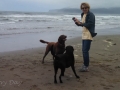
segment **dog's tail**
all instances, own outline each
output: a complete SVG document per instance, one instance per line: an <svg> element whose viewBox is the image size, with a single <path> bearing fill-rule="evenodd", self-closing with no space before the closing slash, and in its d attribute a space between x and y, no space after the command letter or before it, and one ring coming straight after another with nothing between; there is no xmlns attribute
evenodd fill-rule
<svg viewBox="0 0 120 90"><path fill-rule="evenodd" d="M42 43L47 43L48 45L49 42L42 40L39 41Z"/></svg>

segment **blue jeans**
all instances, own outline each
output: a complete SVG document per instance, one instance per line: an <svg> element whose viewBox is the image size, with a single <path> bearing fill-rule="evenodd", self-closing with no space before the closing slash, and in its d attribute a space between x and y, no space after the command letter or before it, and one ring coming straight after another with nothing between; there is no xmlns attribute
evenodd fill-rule
<svg viewBox="0 0 120 90"><path fill-rule="evenodd" d="M91 44L91 41L93 40L82 40L82 51L83 55L84 65L88 67L89 65L89 52Z"/></svg>

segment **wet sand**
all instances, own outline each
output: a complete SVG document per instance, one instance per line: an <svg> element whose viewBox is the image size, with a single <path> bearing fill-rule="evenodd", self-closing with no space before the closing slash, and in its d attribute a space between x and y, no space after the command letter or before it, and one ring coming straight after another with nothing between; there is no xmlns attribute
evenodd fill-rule
<svg viewBox="0 0 120 90"><path fill-rule="evenodd" d="M0 90L62 90L112 90L119 90L120 86L120 39L119 41L120 35L102 35L104 36L99 36L95 37L93 42L92 43L90 51L90 63L89 72L79 72L79 68L81 67L83 62L81 46L81 37L70 39L66 41L66 45L70 45L74 46L75 52L74 50L75 60L75 66L77 74L80 76L80 79L76 79L71 69L72 68L67 68L65 72L65 76L63 78L62 76L63 84L59 83L59 79L60 69L57 75L58 84L54 84L54 71L53 64L52 55L49 53L45 59L45 64L41 64L41 61L46 47L28 49L26 50L13 51L9 52L0 53Z"/></svg>

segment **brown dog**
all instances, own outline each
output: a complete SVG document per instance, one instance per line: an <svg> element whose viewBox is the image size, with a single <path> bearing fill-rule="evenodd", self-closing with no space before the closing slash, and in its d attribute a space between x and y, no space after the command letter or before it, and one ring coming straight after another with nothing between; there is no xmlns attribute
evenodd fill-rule
<svg viewBox="0 0 120 90"><path fill-rule="evenodd" d="M67 36L63 35L60 35L59 39L58 37L58 42L49 42L42 40L39 41L42 43L46 43L47 44L45 53L43 57L42 63L44 63L44 60L46 56L49 52L50 50L52 55L53 55L53 59L54 59L54 55L61 54L63 54L65 50L65 43Z"/></svg>

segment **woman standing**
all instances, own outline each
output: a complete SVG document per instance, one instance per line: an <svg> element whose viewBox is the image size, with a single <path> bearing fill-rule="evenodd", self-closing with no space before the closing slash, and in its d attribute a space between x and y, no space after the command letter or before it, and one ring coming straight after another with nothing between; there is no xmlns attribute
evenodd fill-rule
<svg viewBox="0 0 120 90"><path fill-rule="evenodd" d="M73 19L76 25L78 26L82 26L83 29L82 34L82 46L83 60L84 62L82 68L79 70L82 72L86 72L90 70L88 70L89 62L89 52L91 44L92 41L94 36L96 36L97 33L95 33L95 17L93 13L91 12L90 11L90 5L87 3L81 3L80 8L82 10L82 14L81 15L82 21L81 22L76 18Z"/></svg>

